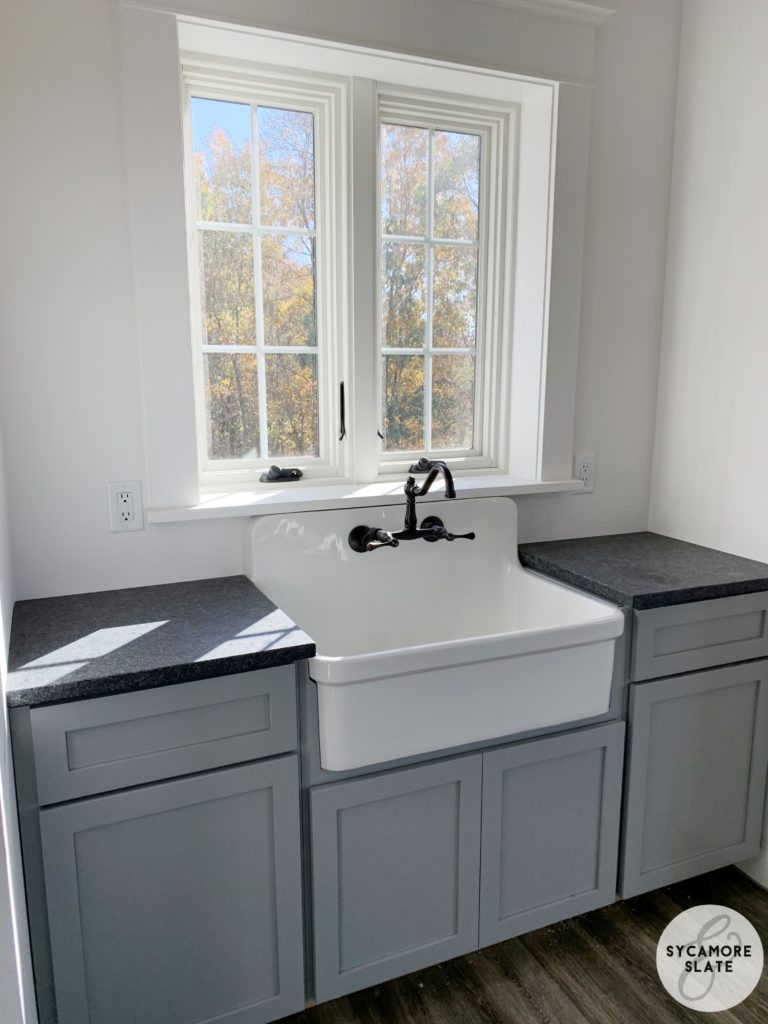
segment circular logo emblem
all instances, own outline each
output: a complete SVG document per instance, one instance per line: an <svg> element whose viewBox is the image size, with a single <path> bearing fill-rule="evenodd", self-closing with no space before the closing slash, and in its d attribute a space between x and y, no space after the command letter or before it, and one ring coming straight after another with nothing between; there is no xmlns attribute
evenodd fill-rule
<svg viewBox="0 0 768 1024"><path fill-rule="evenodd" d="M657 947L657 968L660 979L667 991L681 1004L703 1012L717 1012L736 1006L749 996L761 977L764 959L762 943L754 927L744 916L729 908L716 905L701 905L686 910L673 919L662 934Z"/></svg>

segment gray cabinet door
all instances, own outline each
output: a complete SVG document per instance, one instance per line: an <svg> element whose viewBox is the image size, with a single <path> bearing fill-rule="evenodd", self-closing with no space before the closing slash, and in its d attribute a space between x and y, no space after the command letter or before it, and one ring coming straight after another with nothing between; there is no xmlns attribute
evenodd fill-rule
<svg viewBox="0 0 768 1024"><path fill-rule="evenodd" d="M766 697L767 662L761 661L634 685L630 689L630 735L622 858L621 893L625 898L753 856L759 850L768 755L768 701Z"/></svg>
<svg viewBox="0 0 768 1024"><path fill-rule="evenodd" d="M541 740L535 740L483 754L483 807L480 918L480 946L488 945L613 902L616 893L624 724L615 723Z"/></svg>
<svg viewBox="0 0 768 1024"><path fill-rule="evenodd" d="M354 991L478 948L478 909L481 755L472 755L316 788L311 793L312 864L316 995L319 1002Z"/></svg>
<svg viewBox="0 0 768 1024"><path fill-rule="evenodd" d="M40 815L54 976L59 1024L188 1024L227 1020L228 1024L262 1024L298 1010L304 1005L297 757L292 756L149 786L44 810Z"/></svg>

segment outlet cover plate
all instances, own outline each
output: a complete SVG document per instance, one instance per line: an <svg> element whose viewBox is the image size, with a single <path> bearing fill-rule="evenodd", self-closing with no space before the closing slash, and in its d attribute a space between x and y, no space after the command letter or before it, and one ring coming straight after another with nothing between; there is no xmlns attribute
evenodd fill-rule
<svg viewBox="0 0 768 1024"><path fill-rule="evenodd" d="M574 493L580 494L591 493L594 491L596 457L595 453L587 453L576 455L574 459L574 475L575 479L580 480L584 485L582 491Z"/></svg>
<svg viewBox="0 0 768 1024"><path fill-rule="evenodd" d="M110 532L126 532L144 530L144 518L141 485L140 480L126 480L108 483L108 489Z"/></svg>

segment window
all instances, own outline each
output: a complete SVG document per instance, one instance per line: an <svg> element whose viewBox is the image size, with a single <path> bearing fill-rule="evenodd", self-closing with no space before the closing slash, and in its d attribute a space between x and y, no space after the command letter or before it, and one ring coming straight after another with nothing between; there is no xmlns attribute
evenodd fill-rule
<svg viewBox="0 0 768 1024"><path fill-rule="evenodd" d="M302 487L293 503L368 499L394 489L413 460L409 452L381 439L388 427L382 377L380 294L381 204L378 153L382 123L479 138L478 260L471 446L445 450L453 468L468 476L461 489L480 494L568 490L573 471L573 436L589 152L591 90L588 86L526 78L516 74L191 17L165 18L166 32L158 34L155 14L133 11L122 20L123 106L145 418L147 468L154 522L279 506L281 499L256 482L269 461L299 465L311 481L343 485L308 495ZM204 361L210 356L250 356L257 368L249 381L258 401L258 348L264 349L264 388L269 397L266 338L258 330L254 265L253 334L245 352L205 353L199 238L213 227L199 227L191 105L195 98L258 109L313 114L315 344L296 351L317 374L317 455L269 456L269 413L266 435L246 415L244 428L236 381L223 389L241 422L224 449L209 447ZM252 204L242 233L256 235L260 222ZM431 332L432 361L468 352L444 353ZM346 434L342 442L340 385L345 385ZM240 150L246 137L230 128L227 132ZM180 59L181 80L168 70Z"/></svg>
<svg viewBox="0 0 768 1024"><path fill-rule="evenodd" d="M315 295L315 252L314 118L311 112L194 97L191 104L197 205L197 238L207 457L213 460L318 457L318 358Z"/></svg>
<svg viewBox="0 0 768 1024"><path fill-rule="evenodd" d="M421 96L381 94L378 100L379 130L379 323L382 466L398 470L423 454L456 462L458 466L496 466L500 464L499 435L492 420L495 402L492 376L499 382L501 319L504 301L500 277L503 267L503 217L509 190L503 187L510 132L510 111Z"/></svg>
<svg viewBox="0 0 768 1024"><path fill-rule="evenodd" d="M384 451L393 452L473 451L474 447L475 363L477 336L477 291L480 249L479 228L481 141L477 134L382 121L380 131L381 301L381 335Z"/></svg>
<svg viewBox="0 0 768 1024"><path fill-rule="evenodd" d="M198 457L205 479L248 482L270 464L301 465L309 476L335 476L340 468L335 423L342 372L338 361L344 329L343 299L337 290L346 265L339 245L343 229L335 215L341 206L343 146L334 128L340 102L338 89L243 74L212 75L188 69L187 177L191 291L197 401Z"/></svg>
<svg viewBox="0 0 768 1024"><path fill-rule="evenodd" d="M188 54L182 56L186 101L187 184L199 455L204 486L250 486L268 464L300 466L309 479L364 481L400 475L422 455L447 459L457 471L509 473L513 409L534 420L534 402L517 403L513 377L514 286L521 102L500 100L501 83L480 94L483 78L471 72L415 68L399 82L274 66ZM519 350L539 385L541 342L531 330L544 286L546 266L539 285L527 291L527 339ZM546 181L536 197L539 204L549 191ZM551 111L551 95L541 109Z"/></svg>

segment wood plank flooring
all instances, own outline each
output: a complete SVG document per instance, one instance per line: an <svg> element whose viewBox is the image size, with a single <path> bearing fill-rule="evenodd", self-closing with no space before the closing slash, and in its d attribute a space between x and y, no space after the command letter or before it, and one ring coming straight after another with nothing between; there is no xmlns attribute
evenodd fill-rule
<svg viewBox="0 0 768 1024"><path fill-rule="evenodd" d="M768 962L761 982L744 1004L713 1016L692 1011L677 1004L662 987L655 968L656 943L665 926L680 910L702 903L722 904L742 913L755 925L768 955L768 893L734 868L729 868L635 898L340 999L313 1008L287 1019L292 1024L696 1024L768 1024Z"/></svg>

